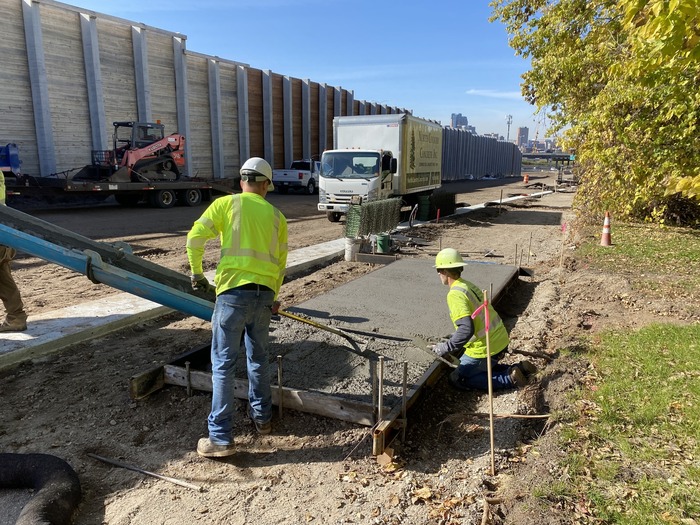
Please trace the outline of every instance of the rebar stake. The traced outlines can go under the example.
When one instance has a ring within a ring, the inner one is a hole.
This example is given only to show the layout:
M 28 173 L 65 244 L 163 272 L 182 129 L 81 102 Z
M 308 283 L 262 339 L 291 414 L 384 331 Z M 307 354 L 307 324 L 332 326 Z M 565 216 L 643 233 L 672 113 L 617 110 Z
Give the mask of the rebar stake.
M 402 395 L 402 417 L 403 421 L 402 430 L 402 436 L 401 440 L 403 444 L 405 441 L 407 426 L 407 384 L 408 362 L 404 360 L 403 365 Z
M 278 402 L 279 416 L 282 420 L 283 410 L 283 395 L 282 376 L 283 378 L 282 371 L 282 355 L 277 355 L 278 375 Z
M 381 422 L 383 415 L 383 401 L 384 379 L 384 356 L 379 356 L 379 366 L 378 389 L 378 422 Z
M 191 376 L 190 367 L 190 362 L 186 360 L 185 364 L 186 374 L 186 380 L 187 396 L 191 398 L 192 392 Z

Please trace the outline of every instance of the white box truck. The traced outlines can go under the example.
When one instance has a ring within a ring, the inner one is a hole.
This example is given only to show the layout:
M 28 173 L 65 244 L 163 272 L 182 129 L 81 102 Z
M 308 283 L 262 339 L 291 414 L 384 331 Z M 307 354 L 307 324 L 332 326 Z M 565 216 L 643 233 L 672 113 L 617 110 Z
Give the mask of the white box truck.
M 442 128 L 439 124 L 421 119 L 408 114 L 388 114 L 384 115 L 349 116 L 335 117 L 333 121 L 333 139 L 334 149 L 324 151 L 321 160 L 318 210 L 326 212 L 330 222 L 337 222 L 348 210 L 350 205 L 387 198 L 401 198 L 406 206 L 412 206 L 418 202 L 418 197 L 428 195 L 441 186 Z

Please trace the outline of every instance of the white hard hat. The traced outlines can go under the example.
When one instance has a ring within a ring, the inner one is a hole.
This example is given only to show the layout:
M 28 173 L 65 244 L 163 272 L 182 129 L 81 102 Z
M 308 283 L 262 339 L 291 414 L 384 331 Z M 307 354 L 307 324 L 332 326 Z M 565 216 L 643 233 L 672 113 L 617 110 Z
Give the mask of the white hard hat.
M 243 180 L 261 182 L 266 179 L 270 181 L 269 191 L 274 191 L 274 186 L 272 182 L 272 170 L 270 164 L 262 158 L 258 157 L 252 157 L 243 164 L 240 169 L 240 174 Z

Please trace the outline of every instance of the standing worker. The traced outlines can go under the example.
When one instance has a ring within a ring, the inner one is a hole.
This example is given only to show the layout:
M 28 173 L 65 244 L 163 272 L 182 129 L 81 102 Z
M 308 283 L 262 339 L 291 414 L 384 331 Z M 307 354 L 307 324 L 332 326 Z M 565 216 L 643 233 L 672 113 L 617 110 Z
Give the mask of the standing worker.
M 484 312 L 480 312 L 472 319 L 472 315 L 483 303 L 483 293 L 472 283 L 460 277 L 463 269 L 466 264 L 458 251 L 449 247 L 438 252 L 434 262 L 442 284 L 450 287 L 446 298 L 450 314 L 455 330 L 449 340 L 436 344 L 432 348 L 436 355 L 443 356 L 448 353 L 459 358 L 460 364 L 449 376 L 449 381 L 452 386 L 461 390 L 473 389 L 488 390 L 486 329 Z M 509 335 L 502 321 L 489 301 L 488 308 L 490 324 L 488 333 L 490 352 L 492 359 L 492 386 L 494 390 L 525 386 L 527 382 L 526 374 L 530 375 L 537 371 L 535 366 L 526 361 L 511 366 L 497 363 L 498 357 L 504 355 L 509 343 Z
M 25 331 L 27 328 L 27 315 L 25 311 L 20 292 L 12 276 L 10 264 L 16 253 L 15 249 L 0 244 L 0 299 L 3 303 L 6 311 L 6 317 L 4 321 L 0 326 L 0 332 L 14 332 Z M 0 169 L 0 205 L 6 205 L 6 199 L 5 180 L 3 172 Z
M 279 308 L 277 298 L 285 273 L 287 257 L 287 222 L 283 214 L 264 199 L 266 194 L 273 189 L 271 167 L 263 158 L 253 157 L 246 161 L 240 169 L 242 193 L 219 198 L 213 202 L 194 224 L 187 237 L 187 253 L 192 275 L 192 285 L 195 290 L 210 290 L 210 285 L 203 273 L 203 256 L 206 242 L 219 236 L 221 245 L 221 253 L 215 276 L 216 301 L 212 319 L 212 341 L 211 352 L 213 392 L 211 410 L 208 420 L 209 437 L 200 439 L 197 448 L 199 455 L 206 457 L 223 457 L 232 455 L 235 451 L 233 439 L 235 361 L 244 336 L 249 387 L 249 414 L 259 434 L 268 434 L 271 430 L 272 407 L 268 351 L 269 327 L 272 314 L 276 314 Z

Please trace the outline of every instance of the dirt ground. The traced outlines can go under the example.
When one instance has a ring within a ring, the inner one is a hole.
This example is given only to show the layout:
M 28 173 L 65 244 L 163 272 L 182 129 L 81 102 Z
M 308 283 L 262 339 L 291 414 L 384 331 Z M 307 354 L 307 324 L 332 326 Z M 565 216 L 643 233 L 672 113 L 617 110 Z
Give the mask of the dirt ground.
M 0 372 L 0 451 L 50 453 L 68 461 L 80 477 L 84 498 L 75 516 L 75 524 L 291 524 L 461 524 L 484 523 L 539 524 L 572 523 L 571 518 L 532 498 L 532 488 L 549 476 L 557 456 L 554 419 L 496 418 L 495 423 L 495 476 L 490 475 L 491 461 L 488 418 L 477 415 L 488 411 L 488 396 L 477 393 L 457 393 L 440 379 L 409 415 L 405 442 L 395 441 L 392 461 L 380 463 L 371 453 L 371 437 L 368 428 L 289 410 L 280 418 L 275 414 L 271 436 L 258 436 L 239 402 L 235 441 L 241 450 L 230 458 L 214 461 L 198 457 L 194 448 L 199 437 L 205 436 L 211 394 L 196 391 L 189 397 L 183 387 L 167 387 L 140 401 L 129 399 L 128 379 L 208 341 L 209 323 L 175 313 L 19 366 Z M 532 268 L 533 276 L 522 276 L 497 306 L 511 331 L 511 349 L 541 356 L 528 358 L 541 370 L 526 389 L 495 395 L 494 411 L 499 414 L 549 414 L 566 408 L 568 392 L 585 384 L 586 370 L 558 353 L 563 348 L 575 349 L 580 336 L 611 326 L 639 326 L 660 315 L 683 320 L 697 314 L 662 303 L 634 299 L 625 275 L 606 275 L 580 267 L 569 256 L 580 239 L 572 228 L 571 193 L 559 193 L 488 208 L 403 232 L 426 242 L 400 242 L 396 248 L 402 257 L 433 257 L 440 247 L 455 247 L 471 259 Z M 96 240 L 129 242 L 137 255 L 187 274 L 188 270 L 184 248 L 187 230 L 202 210 L 189 208 L 128 210 L 106 205 L 95 208 L 32 211 L 34 215 Z M 117 292 L 42 260 L 20 256 L 13 267 L 30 315 L 105 296 Z M 270 200 L 288 216 L 290 250 L 342 237 L 342 224 L 332 224 L 316 212 L 314 195 L 270 195 Z M 285 283 L 280 296 L 284 307 L 297 304 L 378 268 L 374 264 L 339 261 Z M 537 190 L 534 184 L 553 184 L 553 177 L 533 174 L 527 189 L 520 180 L 470 182 L 450 188 L 461 193 L 458 201 L 473 204 Z M 201 492 L 98 461 L 86 454 L 93 453 L 202 487 Z M 216 247 L 211 247 L 209 270 L 216 264 Z M 511 354 L 505 360 L 519 361 L 523 354 Z M 482 521 L 486 505 L 491 521 Z

